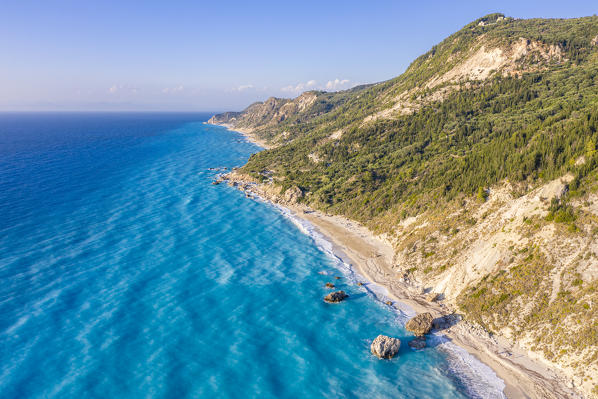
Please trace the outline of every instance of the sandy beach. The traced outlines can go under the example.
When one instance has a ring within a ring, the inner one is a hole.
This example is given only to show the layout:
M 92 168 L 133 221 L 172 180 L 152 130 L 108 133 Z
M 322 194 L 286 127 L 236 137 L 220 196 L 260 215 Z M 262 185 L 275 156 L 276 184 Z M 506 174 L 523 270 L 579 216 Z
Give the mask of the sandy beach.
M 291 209 L 297 217 L 307 220 L 313 225 L 337 247 L 337 254 L 346 257 L 366 279 L 387 289 L 390 297 L 400 303 L 391 305 L 400 307 L 403 303 L 418 313 L 430 312 L 435 318 L 452 312 L 445 304 L 426 301 L 420 287 L 414 287 L 406 284 L 391 270 L 393 250 L 389 244 L 375 237 L 364 227 L 354 222 L 341 217 L 328 215 L 315 211 L 307 211 L 294 207 Z M 508 398 L 567 398 L 582 397 L 571 389 L 567 388 L 562 377 L 546 366 L 528 357 L 525 351 L 502 340 L 490 336 L 467 323 L 463 321 L 441 332 L 454 343 L 463 348 L 493 369 L 498 376 L 506 383 L 505 393 Z
M 260 139 L 249 129 L 238 128 L 234 128 L 228 124 L 222 124 L 216 126 L 221 126 L 226 128 L 229 130 L 234 131 L 240 133 L 249 141 L 265 149 L 270 149 L 273 147 L 265 141 Z
M 390 298 L 395 301 L 391 306 L 401 309 L 406 306 L 417 313 L 430 312 L 434 318 L 453 313 L 455 309 L 445 303 L 427 301 L 421 287 L 406 283 L 392 268 L 394 252 L 391 244 L 376 236 L 365 227 L 354 221 L 335 215 L 328 215 L 301 205 L 290 203 L 281 198 L 267 185 L 247 184 L 243 177 L 233 174 L 228 176 L 234 185 L 259 197 L 288 209 L 297 217 L 310 223 L 335 246 L 335 253 L 351 266 L 367 280 L 386 289 Z M 525 350 L 514 345 L 499 337 L 489 335 L 484 330 L 465 321 L 461 321 L 441 332 L 455 344 L 461 347 L 490 367 L 505 384 L 504 394 L 510 399 L 527 398 L 584 398 L 567 383 L 563 374 L 538 360 L 531 358 Z M 240 131 L 248 140 L 264 148 L 264 143 L 255 139 L 253 135 Z

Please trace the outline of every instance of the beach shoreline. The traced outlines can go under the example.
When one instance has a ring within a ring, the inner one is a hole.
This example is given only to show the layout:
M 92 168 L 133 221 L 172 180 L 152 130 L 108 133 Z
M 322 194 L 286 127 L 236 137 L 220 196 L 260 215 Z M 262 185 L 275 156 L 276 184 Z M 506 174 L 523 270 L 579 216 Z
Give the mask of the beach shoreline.
M 354 222 L 338 216 L 326 215 L 316 211 L 305 213 L 300 209 L 289 208 L 295 216 L 312 224 L 318 232 L 333 243 L 337 256 L 354 266 L 359 274 L 369 281 L 384 288 L 392 300 L 399 302 L 389 305 L 403 311 L 401 303 L 417 313 L 429 312 L 436 318 L 453 312 L 442 303 L 427 302 L 421 293 L 421 288 L 410 287 L 403 283 L 389 270 L 387 260 L 393 248 L 370 233 L 363 227 Z M 482 332 L 474 329 L 466 322 L 461 322 L 440 333 L 458 346 L 464 349 L 480 361 L 490 367 L 505 384 L 504 392 L 507 398 L 523 398 L 576 397 L 577 393 L 566 388 L 558 375 L 548 368 L 530 359 L 523 351 L 495 338 L 485 337 Z
M 385 289 L 389 297 L 395 301 L 391 306 L 402 311 L 403 305 L 418 313 L 429 312 L 436 318 L 455 312 L 455 308 L 441 302 L 430 302 L 426 300 L 421 288 L 407 283 L 392 269 L 394 250 L 390 243 L 375 235 L 365 227 L 356 222 L 340 216 L 326 214 L 303 205 L 284 200 L 273 188 L 266 184 L 258 184 L 239 174 L 233 172 L 227 176 L 230 184 L 275 205 L 289 210 L 293 216 L 309 223 L 323 236 L 332 243 L 335 254 L 345 262 L 351 264 L 360 275 L 370 282 Z M 499 337 L 491 336 L 480 328 L 465 321 L 462 321 L 441 332 L 445 337 L 492 369 L 505 384 L 504 393 L 508 399 L 529 398 L 584 398 L 581 394 L 567 385 L 563 374 L 538 360 L 532 359 L 525 350 L 514 345 Z M 252 134 L 234 129 L 256 145 L 264 147 Z M 233 130 L 229 125 L 224 127 Z
M 264 149 L 269 149 L 274 148 L 264 140 L 258 138 L 250 129 L 236 128 L 229 124 L 222 124 L 217 124 L 219 125 L 212 124 L 210 125 L 226 128 L 227 130 L 239 133 L 243 136 L 250 142 Z M 204 122 L 204 124 L 209 124 L 208 122 Z

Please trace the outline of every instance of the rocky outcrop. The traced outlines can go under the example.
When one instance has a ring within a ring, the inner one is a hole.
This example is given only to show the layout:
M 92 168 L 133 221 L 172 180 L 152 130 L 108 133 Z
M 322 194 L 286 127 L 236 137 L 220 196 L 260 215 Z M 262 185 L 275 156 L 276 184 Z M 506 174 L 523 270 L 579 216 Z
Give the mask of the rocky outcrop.
M 328 281 L 325 285 L 326 288 L 334 289 L 335 287 L 335 285 L 329 282 Z
M 433 322 L 433 318 L 431 314 L 426 312 L 418 315 L 409 320 L 405 326 L 408 331 L 413 332 L 417 336 L 422 336 L 430 332 L 432 328 Z
M 385 359 L 390 359 L 394 357 L 398 352 L 400 347 L 401 342 L 399 339 L 383 335 L 379 335 L 379 336 L 375 338 L 371 345 L 371 350 L 372 354 L 380 358 Z
M 289 188 L 285 191 L 284 196 L 285 201 L 292 203 L 296 203 L 299 199 L 303 197 L 304 193 L 303 192 L 299 187 L 295 186 Z
M 324 301 L 330 303 L 337 303 L 342 301 L 346 299 L 349 295 L 347 295 L 344 291 L 340 290 L 340 291 L 333 292 L 329 294 L 324 297 Z

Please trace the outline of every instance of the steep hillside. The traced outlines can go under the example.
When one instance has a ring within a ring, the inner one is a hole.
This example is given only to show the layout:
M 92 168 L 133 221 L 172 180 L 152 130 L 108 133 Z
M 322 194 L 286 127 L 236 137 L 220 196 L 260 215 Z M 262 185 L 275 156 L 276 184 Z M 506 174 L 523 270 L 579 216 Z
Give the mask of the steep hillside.
M 213 116 L 207 123 L 223 125 L 254 134 L 262 139 L 268 140 L 275 144 L 283 144 L 298 137 L 290 132 L 306 132 L 306 124 L 320 116 L 328 113 L 342 105 L 371 85 L 362 85 L 346 91 L 332 93 L 317 91 L 306 92 L 294 99 L 283 99 L 271 97 L 264 102 L 258 102 L 251 105 L 242 112 L 228 112 Z M 293 128 L 289 130 L 284 130 L 285 125 Z
M 293 100 L 272 99 L 251 106 L 243 112 L 218 115 L 210 121 L 253 131 L 256 135 L 271 142 L 276 148 L 255 154 L 239 173 L 292 201 L 357 220 L 392 243 L 396 251 L 393 268 L 397 277 L 442 294 L 446 303 L 488 330 L 517 342 L 533 355 L 565 371 L 579 388 L 598 397 L 598 207 L 598 17 L 550 20 L 542 19 L 518 20 L 494 13 L 469 24 L 414 61 L 405 73 L 395 79 L 338 93 L 308 92 Z

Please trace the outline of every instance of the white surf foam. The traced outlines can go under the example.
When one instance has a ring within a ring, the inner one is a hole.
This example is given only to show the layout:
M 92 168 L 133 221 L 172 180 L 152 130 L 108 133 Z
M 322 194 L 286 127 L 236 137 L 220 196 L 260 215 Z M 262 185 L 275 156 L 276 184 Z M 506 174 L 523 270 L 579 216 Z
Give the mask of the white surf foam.
M 454 344 L 443 334 L 438 333 L 430 336 L 430 344 L 446 353 L 449 364 L 449 372 L 461 382 L 470 397 L 474 398 L 495 399 L 506 399 L 504 392 L 505 384 L 490 367 L 480 361 L 464 349 Z M 335 267 L 354 283 L 361 282 L 361 287 L 376 300 L 383 302 L 389 301 L 387 289 L 369 281 L 359 274 L 342 253 L 336 253 L 334 245 L 309 222 L 296 216 L 288 209 L 276 204 L 272 204 L 302 232 L 312 238 L 318 248 L 334 261 Z M 398 321 L 404 326 L 407 320 L 417 314 L 407 304 L 395 303 Z

